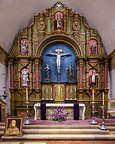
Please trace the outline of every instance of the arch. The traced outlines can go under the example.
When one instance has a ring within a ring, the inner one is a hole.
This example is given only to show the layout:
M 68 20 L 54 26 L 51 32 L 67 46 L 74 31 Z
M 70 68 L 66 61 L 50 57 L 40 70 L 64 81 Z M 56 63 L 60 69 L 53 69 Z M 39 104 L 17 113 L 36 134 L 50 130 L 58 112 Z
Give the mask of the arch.
M 58 34 L 54 35 L 48 37 L 42 41 L 41 42 L 38 47 L 36 51 L 35 57 L 36 56 L 37 57 L 41 57 L 42 53 L 47 46 L 53 43 L 57 43 L 55 42 L 59 43 L 63 43 L 67 44 L 72 47 L 77 57 L 78 56 L 83 56 L 82 51 L 78 43 L 73 39 L 66 35 L 56 35 Z

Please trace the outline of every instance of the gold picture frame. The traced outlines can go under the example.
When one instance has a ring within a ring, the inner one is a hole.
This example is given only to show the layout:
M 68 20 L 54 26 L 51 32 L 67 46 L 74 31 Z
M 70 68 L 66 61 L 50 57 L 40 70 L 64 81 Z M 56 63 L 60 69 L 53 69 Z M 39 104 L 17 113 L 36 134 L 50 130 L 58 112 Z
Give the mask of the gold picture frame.
M 22 136 L 23 132 L 22 130 L 23 124 L 23 118 L 15 117 L 7 117 L 6 120 L 5 126 L 5 130 L 4 135 L 7 136 Z

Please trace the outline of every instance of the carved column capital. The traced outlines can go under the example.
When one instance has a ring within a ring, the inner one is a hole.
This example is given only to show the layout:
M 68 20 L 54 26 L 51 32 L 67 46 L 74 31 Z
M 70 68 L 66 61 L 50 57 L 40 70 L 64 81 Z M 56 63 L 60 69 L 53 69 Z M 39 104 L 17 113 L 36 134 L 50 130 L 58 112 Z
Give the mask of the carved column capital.
M 41 64 L 42 62 L 42 58 L 35 58 L 35 62 L 36 66 L 37 64 Z
M 84 62 L 83 58 L 79 58 L 79 61 L 78 62 L 80 67 L 82 67 Z
M 38 65 L 39 63 L 39 59 L 37 57 L 35 60 L 35 64 Z
M 10 65 L 13 65 L 14 61 L 14 59 L 12 57 L 9 62 L 10 62 Z
M 108 66 L 108 62 L 109 63 L 107 58 L 106 60 L 105 58 L 105 66 Z

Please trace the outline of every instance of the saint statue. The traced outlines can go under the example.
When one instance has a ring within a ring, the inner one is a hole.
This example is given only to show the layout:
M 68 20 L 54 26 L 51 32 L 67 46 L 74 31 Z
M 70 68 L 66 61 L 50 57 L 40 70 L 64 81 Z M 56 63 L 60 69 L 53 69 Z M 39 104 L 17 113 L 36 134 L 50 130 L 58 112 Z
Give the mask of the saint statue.
M 24 68 L 22 71 L 21 76 L 22 82 L 22 86 L 28 86 L 29 78 L 29 74 L 28 69 Z
M 45 73 L 45 81 L 50 81 L 50 68 L 48 64 L 47 63 L 45 69 L 44 67 Z
M 73 27 L 73 33 L 75 37 L 78 36 L 80 29 L 79 19 L 79 15 L 76 11 L 74 14 Z
M 28 46 L 26 40 L 22 39 L 24 40 L 21 40 L 21 53 L 25 53 L 24 54 L 28 53 Z
M 63 13 L 61 12 L 57 12 L 55 15 L 54 28 L 54 30 L 63 30 L 64 26 L 64 22 Z
M 95 39 L 91 39 L 89 42 L 88 46 L 89 52 L 90 57 L 92 55 L 96 55 L 97 53 L 98 48 L 97 41 Z
M 57 67 L 57 71 L 58 75 L 60 75 L 60 71 L 61 59 L 62 56 L 70 56 L 72 55 L 68 53 L 64 54 L 61 54 L 62 50 L 63 49 L 59 49 L 59 48 L 55 50 L 57 52 L 55 53 L 48 53 L 47 56 L 56 56 L 57 57 L 56 61 Z
M 93 86 L 91 87 L 96 86 L 96 83 L 98 74 L 97 74 L 93 71 L 92 70 L 92 75 L 90 77 L 90 86 Z
M 46 26 L 44 21 L 44 17 L 43 13 L 40 13 L 40 19 L 38 25 L 39 31 L 44 31 Z
M 74 78 L 74 70 L 71 64 L 68 68 L 68 82 L 73 82 Z
M 96 48 L 97 46 L 95 42 L 93 42 L 91 48 L 91 52 L 92 56 L 94 54 L 96 54 Z

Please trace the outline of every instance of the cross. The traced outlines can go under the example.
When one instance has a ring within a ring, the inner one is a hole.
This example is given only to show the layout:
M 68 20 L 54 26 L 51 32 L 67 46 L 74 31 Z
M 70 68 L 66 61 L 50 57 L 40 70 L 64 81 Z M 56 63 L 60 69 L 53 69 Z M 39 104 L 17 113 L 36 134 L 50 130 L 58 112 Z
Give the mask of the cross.
M 62 54 L 61 55 L 62 49 L 59 48 L 54 51 L 57 53 L 48 53 L 47 56 L 57 56 L 56 62 L 57 66 L 58 80 L 60 80 L 60 72 L 61 58 L 63 56 L 70 56 L 72 55 L 68 53 Z

